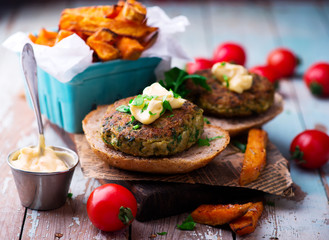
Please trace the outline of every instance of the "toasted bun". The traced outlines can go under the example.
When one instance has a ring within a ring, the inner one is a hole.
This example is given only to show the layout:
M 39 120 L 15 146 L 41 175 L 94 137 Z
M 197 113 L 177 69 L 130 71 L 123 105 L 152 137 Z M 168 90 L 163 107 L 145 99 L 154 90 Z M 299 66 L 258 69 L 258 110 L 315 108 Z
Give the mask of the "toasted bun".
M 204 131 L 202 138 L 209 138 L 217 136 L 222 136 L 222 138 L 218 138 L 210 142 L 210 146 L 203 146 L 201 147 L 196 144 L 184 152 L 172 156 L 164 157 L 137 157 L 117 151 L 109 147 L 102 141 L 100 132 L 99 131 L 102 118 L 108 106 L 101 106 L 88 114 L 83 121 L 83 128 L 86 138 L 94 152 L 102 159 L 108 162 L 111 166 L 126 170 L 151 173 L 172 174 L 189 172 L 202 167 L 206 165 L 220 153 L 223 151 L 228 144 L 230 139 L 228 132 L 219 127 L 209 125 L 205 125 Z
M 275 93 L 275 97 L 273 105 L 265 112 L 261 114 L 253 116 L 247 117 L 224 118 L 221 118 L 206 116 L 212 126 L 213 125 L 218 126 L 228 131 L 231 137 L 242 133 L 252 128 L 259 127 L 261 126 L 275 117 L 283 111 L 283 100 L 280 94 Z

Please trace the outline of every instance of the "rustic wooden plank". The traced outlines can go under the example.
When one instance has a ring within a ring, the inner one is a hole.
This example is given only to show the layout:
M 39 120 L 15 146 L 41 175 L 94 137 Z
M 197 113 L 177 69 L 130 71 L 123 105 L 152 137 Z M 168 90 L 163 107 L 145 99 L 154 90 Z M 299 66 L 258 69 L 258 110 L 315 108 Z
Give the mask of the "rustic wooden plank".
M 11 75 L 11 71 L 15 72 L 17 69 L 9 67 L 6 61 L 0 61 L 0 70 L 1 74 L 0 81 L 0 87 L 1 91 L 0 98 L 1 103 L 0 114 L 1 121 L 0 124 L 0 142 L 2 143 L 0 149 L 0 157 L 2 160 L 0 163 L 0 190 L 0 226 L 1 230 L 0 235 L 0 239 L 19 239 L 21 230 L 25 215 L 25 208 L 21 205 L 14 181 L 14 180 L 9 167 L 6 162 L 8 154 L 12 151 L 18 148 L 20 144 L 26 145 L 30 143 L 28 138 L 22 138 L 30 126 L 27 124 L 20 124 L 17 111 L 12 111 L 14 108 L 14 103 L 10 100 L 12 96 L 17 90 L 16 84 L 12 83 Z M 0 30 L 0 42 L 2 42 L 6 37 L 12 26 L 15 13 L 10 10 L 2 11 L 1 9 Z M 1 46 L 0 48 L 0 54 L 3 59 L 10 60 L 10 55 L 7 59 L 8 55 Z M 16 126 L 12 124 L 16 122 Z
M 216 2 L 211 2 L 207 4 L 207 11 L 209 14 L 208 18 L 211 20 L 207 24 L 207 36 L 211 41 L 209 49 L 211 53 L 218 44 L 227 41 L 233 41 L 241 44 L 245 49 L 247 56 L 247 66 L 250 67 L 265 63 L 266 55 L 275 45 L 276 39 L 271 32 L 270 24 L 267 20 L 268 13 L 266 10 L 267 5 L 262 5 L 253 1 L 239 1 L 229 2 L 220 1 Z
M 25 208 L 21 205 L 12 174 L 6 161 L 9 153 L 21 146 L 29 145 L 31 142 L 31 138 L 26 137 L 30 132 L 30 122 L 20 123 L 17 107 L 15 111 L 7 109 L 7 112 L 3 112 L 3 115 L 0 115 L 2 121 L 0 125 L 0 140 L 1 144 L 0 157 L 2 160 L 0 163 L 0 187 L 1 191 L 0 196 L 0 229 L 1 227 L 0 235 L 0 239 L 5 239 L 9 237 L 12 239 L 19 239 L 21 229 L 25 214 Z M 14 131 L 12 127 L 7 127 L 10 126 L 16 126 Z M 31 119 L 29 116 L 27 119 Z
M 155 239 L 180 239 L 184 240 L 197 239 L 232 239 L 232 234 L 229 230 L 208 226 L 206 225 L 196 224 L 196 228 L 192 231 L 183 231 L 176 228 L 176 224 L 181 224 L 186 218 L 188 215 L 188 213 L 180 215 L 164 218 L 150 222 L 144 222 L 142 223 L 137 221 L 133 223 L 132 228 L 131 235 L 131 239 L 137 240 L 142 239 L 152 239 L 152 237 Z M 168 233 L 163 236 L 157 235 L 155 234 L 164 232 Z

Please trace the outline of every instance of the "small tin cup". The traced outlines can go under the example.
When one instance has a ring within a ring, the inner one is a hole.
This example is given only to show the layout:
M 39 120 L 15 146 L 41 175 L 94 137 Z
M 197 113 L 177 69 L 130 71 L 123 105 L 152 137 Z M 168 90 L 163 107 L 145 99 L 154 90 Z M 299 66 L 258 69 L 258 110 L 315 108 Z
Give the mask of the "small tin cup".
M 57 172 L 31 172 L 15 168 L 11 163 L 12 156 L 19 150 L 14 151 L 8 155 L 7 162 L 11 168 L 12 174 L 13 174 L 16 186 L 20 199 L 22 205 L 28 208 L 38 210 L 49 210 L 58 208 L 65 204 L 71 181 L 75 168 L 78 163 L 78 155 L 72 150 L 62 147 L 51 147 L 58 152 L 64 152 L 72 156 L 70 159 L 63 159 L 68 167 L 68 170 Z

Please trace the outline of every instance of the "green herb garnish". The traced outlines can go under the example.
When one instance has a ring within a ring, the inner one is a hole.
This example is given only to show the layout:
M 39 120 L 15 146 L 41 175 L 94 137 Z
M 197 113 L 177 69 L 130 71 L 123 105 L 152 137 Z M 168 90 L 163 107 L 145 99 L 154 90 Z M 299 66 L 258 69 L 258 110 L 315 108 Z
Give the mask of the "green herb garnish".
M 153 98 L 157 98 L 155 96 L 143 95 L 142 94 L 143 98 L 144 99 L 149 100 L 149 101 L 153 99 Z
M 141 128 L 141 125 L 137 124 L 133 126 L 133 129 L 136 130 Z
M 170 114 L 172 115 L 167 116 L 167 118 L 170 118 L 174 116 L 174 114 Z
M 145 103 L 142 109 L 141 110 L 142 113 L 147 109 L 148 105 L 148 103 Z
M 208 124 L 210 124 L 210 122 L 205 116 L 204 118 L 204 122 Z
M 222 62 L 221 65 L 221 66 L 225 66 L 226 64 L 226 62 Z
M 130 107 L 125 105 L 122 105 L 118 107 L 117 106 L 116 111 L 117 111 L 125 113 L 130 113 Z
M 167 232 L 160 232 L 158 233 L 156 234 L 158 235 L 167 235 Z
M 185 86 L 185 81 L 188 79 L 192 79 L 193 83 L 197 85 L 199 85 L 209 91 L 211 90 L 207 83 L 206 82 L 206 77 L 194 74 L 190 75 L 185 71 L 176 67 L 164 73 L 166 74 L 165 75 L 165 79 L 164 80 L 160 80 L 159 82 L 162 86 L 168 90 L 173 89 L 171 90 L 175 93 L 174 96 L 175 98 L 180 97 L 178 96 L 185 97 L 189 92 L 189 91 Z
M 150 110 L 149 113 L 151 116 L 156 115 L 156 113 L 152 113 Z
M 162 106 L 163 106 L 163 110 L 161 111 L 160 116 L 167 110 L 172 111 L 172 108 L 169 102 L 170 101 L 164 100 Z
M 133 100 L 130 104 L 134 106 L 140 106 L 144 103 L 144 99 L 143 95 L 139 95 L 134 99 Z
M 226 84 L 227 89 L 229 86 L 229 80 L 227 75 L 223 75 L 223 78 Z
M 244 144 L 236 140 L 234 142 L 233 140 L 233 145 L 240 149 L 242 153 L 245 153 L 246 149 L 246 144 Z
M 134 116 L 132 114 L 131 118 L 131 122 L 134 122 L 136 120 Z
M 181 230 L 193 230 L 195 228 L 196 224 L 193 219 L 191 215 L 190 215 L 181 223 L 183 224 L 178 225 L 180 224 L 177 224 L 177 228 Z
M 223 138 L 223 136 L 217 136 L 210 138 L 206 137 L 206 139 L 200 139 L 202 138 L 198 139 L 198 140 L 197 142 L 199 146 L 210 146 L 210 143 L 209 142 L 214 140 L 216 139 Z
M 73 195 L 73 193 L 68 193 L 67 198 L 71 199 Z

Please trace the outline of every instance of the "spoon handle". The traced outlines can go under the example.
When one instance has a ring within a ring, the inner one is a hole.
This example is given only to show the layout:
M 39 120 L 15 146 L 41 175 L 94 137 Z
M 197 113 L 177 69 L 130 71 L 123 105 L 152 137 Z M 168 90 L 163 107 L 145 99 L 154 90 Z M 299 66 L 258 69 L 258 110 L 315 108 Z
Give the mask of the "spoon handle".
M 42 135 L 44 134 L 43 126 L 40 109 L 38 91 L 37 67 L 36 61 L 34 56 L 34 52 L 31 44 L 27 43 L 24 46 L 22 53 L 21 60 L 23 70 L 26 81 L 28 88 L 30 97 L 32 101 L 33 106 L 36 118 L 37 118 L 39 134 Z

